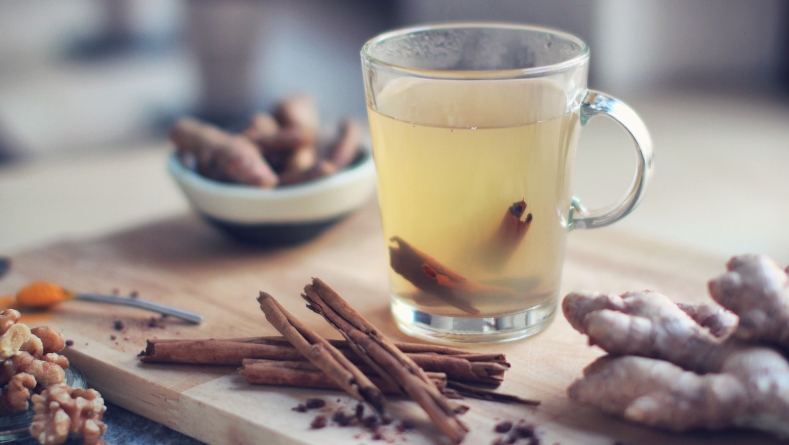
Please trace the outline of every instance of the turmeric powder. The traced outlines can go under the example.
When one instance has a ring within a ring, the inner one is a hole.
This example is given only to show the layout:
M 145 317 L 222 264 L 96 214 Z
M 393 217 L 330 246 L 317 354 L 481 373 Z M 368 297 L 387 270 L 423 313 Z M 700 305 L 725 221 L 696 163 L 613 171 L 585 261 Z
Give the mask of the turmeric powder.
M 21 305 L 29 307 L 42 307 L 47 306 L 74 298 L 76 294 L 54 283 L 42 281 L 38 281 L 30 284 L 18 291 L 16 298 Z

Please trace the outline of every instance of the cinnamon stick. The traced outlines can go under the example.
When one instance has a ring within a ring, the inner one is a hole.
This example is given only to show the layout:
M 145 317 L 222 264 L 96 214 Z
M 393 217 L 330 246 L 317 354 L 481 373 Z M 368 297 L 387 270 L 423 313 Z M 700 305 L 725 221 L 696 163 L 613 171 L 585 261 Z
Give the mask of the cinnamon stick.
M 403 353 L 432 353 L 444 355 L 457 355 L 479 357 L 474 361 L 491 361 L 509 366 L 503 353 L 479 353 L 469 350 L 444 345 L 406 342 L 396 342 L 394 343 Z M 230 339 L 227 341 L 244 341 L 275 345 L 283 345 L 290 346 L 290 344 L 284 337 L 278 336 L 266 336 L 260 337 L 234 339 Z M 346 340 L 336 339 L 327 339 L 331 344 L 339 349 L 346 349 L 349 347 Z M 180 341 L 181 340 L 156 340 L 159 342 Z
M 387 381 L 397 386 L 422 408 L 438 429 L 454 443 L 461 443 L 468 429 L 455 416 L 462 408 L 444 396 L 429 379 L 424 371 L 363 317 L 346 303 L 336 292 L 319 279 L 314 278 L 312 284 L 306 286 L 302 295 L 308 303 L 308 307 L 322 316 L 340 332 L 354 351 L 367 361 L 374 370 Z
M 165 340 L 155 339 L 149 340 L 141 360 L 150 363 L 172 363 L 240 366 L 245 359 L 264 359 L 276 361 L 302 361 L 307 359 L 283 337 L 262 337 L 258 338 L 222 340 L 211 339 L 195 340 Z M 438 346 L 402 343 L 396 343 L 398 349 L 421 351 L 406 354 L 422 369 L 429 372 L 438 372 L 446 374 L 449 379 L 493 386 L 497 386 L 503 381 L 504 373 L 510 368 L 502 354 L 477 353 Z M 330 344 L 338 349 L 353 363 L 357 365 L 364 362 L 349 347 L 345 340 L 329 340 Z M 445 351 L 455 352 L 455 355 L 443 355 L 430 351 L 441 351 L 443 347 Z
M 307 388 L 332 389 L 341 390 L 341 388 L 322 371 L 310 363 L 302 361 L 278 361 L 255 359 L 247 359 L 243 361 L 242 368 L 239 373 L 246 378 L 248 383 L 266 385 L 280 385 Z M 370 380 L 385 394 L 402 395 L 400 388 L 390 383 L 379 376 L 369 375 Z M 446 376 L 441 373 L 426 373 L 431 380 L 441 392 L 445 389 L 447 381 Z
M 477 357 L 474 361 L 491 361 L 504 364 L 509 367 L 506 357 L 503 353 L 478 353 L 471 350 L 457 348 L 445 345 L 407 342 L 396 342 L 394 343 L 403 353 L 432 353 L 444 355 L 455 355 Z M 231 338 L 218 340 L 216 339 L 206 339 L 198 341 L 204 341 L 208 340 L 237 343 L 259 344 L 284 346 L 292 348 L 292 344 L 283 336 L 262 336 L 258 337 Z M 149 342 L 157 344 L 171 343 L 182 344 L 199 340 L 169 339 L 150 339 Z M 332 345 L 339 349 L 345 349 L 349 348 L 346 340 L 342 339 L 325 339 Z
M 507 403 L 513 403 L 534 406 L 538 405 L 542 402 L 532 399 L 527 399 L 511 394 L 497 392 L 478 387 L 457 382 L 447 381 L 446 385 L 448 389 L 454 390 L 462 396 L 484 400 Z
M 479 315 L 480 311 L 467 300 L 450 289 L 442 285 L 426 274 L 425 266 L 445 276 L 463 279 L 460 275 L 453 272 L 428 255 L 415 248 L 401 238 L 396 236 L 390 239 L 395 245 L 389 247 L 390 265 L 393 270 L 421 290 L 437 297 L 457 308 L 471 315 Z
M 261 291 L 258 301 L 269 322 L 301 353 L 311 362 L 325 373 L 330 379 L 356 399 L 367 403 L 375 409 L 379 414 L 383 414 L 384 410 L 385 398 L 379 389 L 354 365 L 336 348 L 290 314 L 270 295 Z
M 140 359 L 144 362 L 155 363 L 198 364 L 240 366 L 244 359 L 295 360 L 306 360 L 303 354 L 293 347 L 290 343 L 283 345 L 262 344 L 252 341 L 246 341 L 242 339 L 232 340 L 200 339 L 196 340 L 169 340 L 152 339 L 147 341 L 147 345 L 143 355 Z
M 521 201 L 515 202 L 507 209 L 497 232 L 496 238 L 501 246 L 516 246 L 525 236 L 530 226 L 534 216 L 529 212 L 524 219 L 524 216 L 527 206 L 526 202 L 522 199 Z
M 419 289 L 437 297 L 457 308 L 471 315 L 479 315 L 480 311 L 469 302 L 473 299 L 483 297 L 488 298 L 517 296 L 517 292 L 513 289 L 508 287 L 474 282 L 469 280 L 440 263 L 434 258 L 414 247 L 400 237 L 396 236 L 390 239 L 396 246 L 390 246 L 390 264 L 393 270 L 406 279 Z
M 509 259 L 525 237 L 533 220 L 533 216 L 531 212 L 525 216 L 527 205 L 523 199 L 514 203 L 508 207 L 488 247 L 487 255 L 484 255 L 485 261 L 489 268 L 497 269 L 502 267 Z

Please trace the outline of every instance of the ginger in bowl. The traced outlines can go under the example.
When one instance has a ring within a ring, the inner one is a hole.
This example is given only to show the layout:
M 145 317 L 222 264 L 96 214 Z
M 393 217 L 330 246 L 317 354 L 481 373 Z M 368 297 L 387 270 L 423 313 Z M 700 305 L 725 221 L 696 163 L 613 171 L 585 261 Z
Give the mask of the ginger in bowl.
M 170 136 L 177 149 L 168 162 L 168 169 L 193 207 L 206 221 L 239 241 L 265 245 L 289 245 L 309 240 L 349 215 L 368 200 L 375 190 L 375 171 L 370 151 L 361 141 L 361 125 L 351 120 L 343 122 L 335 138 L 320 138 L 317 108 L 309 96 L 299 95 L 285 99 L 276 106 L 272 114 L 261 113 L 254 116 L 241 134 L 231 134 L 209 124 L 189 118 L 178 120 Z

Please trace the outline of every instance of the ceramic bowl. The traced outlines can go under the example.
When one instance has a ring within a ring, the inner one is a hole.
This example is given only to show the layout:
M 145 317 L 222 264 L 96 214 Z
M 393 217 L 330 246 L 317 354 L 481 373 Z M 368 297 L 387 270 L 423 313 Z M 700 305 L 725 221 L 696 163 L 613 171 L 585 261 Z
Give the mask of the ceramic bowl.
M 376 185 L 375 171 L 371 153 L 365 150 L 363 156 L 347 168 L 330 176 L 304 183 L 268 189 L 264 189 L 238 184 L 224 183 L 209 179 L 184 166 L 174 153 L 168 160 L 168 169 L 191 205 L 207 222 L 239 241 L 263 245 L 289 245 L 307 241 L 348 216 L 366 202 L 374 192 Z

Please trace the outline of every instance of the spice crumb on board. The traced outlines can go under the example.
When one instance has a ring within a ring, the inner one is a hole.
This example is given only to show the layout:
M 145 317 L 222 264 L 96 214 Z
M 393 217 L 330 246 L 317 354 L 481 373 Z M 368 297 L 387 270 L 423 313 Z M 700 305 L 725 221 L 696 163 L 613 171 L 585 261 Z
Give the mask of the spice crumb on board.
M 290 409 L 294 411 L 304 413 L 317 409 L 326 414 L 320 414 L 311 420 L 309 429 L 320 429 L 330 426 L 341 427 L 355 427 L 363 429 L 370 433 L 369 440 L 378 441 L 383 441 L 387 443 L 409 442 L 402 434 L 415 428 L 417 423 L 409 418 L 397 421 L 392 417 L 388 415 L 379 416 L 375 413 L 367 413 L 363 404 L 352 401 L 350 406 L 341 399 L 336 399 L 337 405 L 320 398 L 310 398 Z M 353 439 L 363 439 L 364 434 L 355 434 Z
M 325 400 L 324 400 L 320 398 L 309 398 L 306 402 L 306 407 L 309 409 L 314 409 L 324 407 L 326 404 Z
M 311 430 L 312 429 L 318 429 L 326 427 L 327 423 L 327 419 L 325 415 L 317 415 L 313 420 L 310 425 Z
M 122 331 L 126 327 L 123 321 L 119 320 L 115 320 L 113 323 L 113 328 L 118 331 Z
M 512 428 L 513 424 L 511 421 L 504 421 L 497 424 L 494 429 L 496 433 L 505 433 L 509 432 Z
M 163 316 L 159 318 L 153 317 L 149 318 L 147 325 L 150 328 L 159 328 L 164 329 L 167 327 L 166 326 L 163 322 L 163 321 L 165 317 Z
M 519 443 L 529 445 L 540 445 L 541 441 L 534 425 L 526 423 L 526 419 L 520 419 L 516 424 L 507 420 L 498 422 L 493 428 L 496 433 L 503 434 L 492 441 L 492 445 L 496 445 L 515 444 Z
M 66 340 L 65 342 L 65 346 L 70 347 L 74 345 L 74 341 L 72 340 Z
M 516 431 L 519 437 L 524 438 L 529 438 L 534 436 L 535 434 L 534 426 L 526 424 L 522 424 L 524 425 L 519 425 L 516 429 Z

